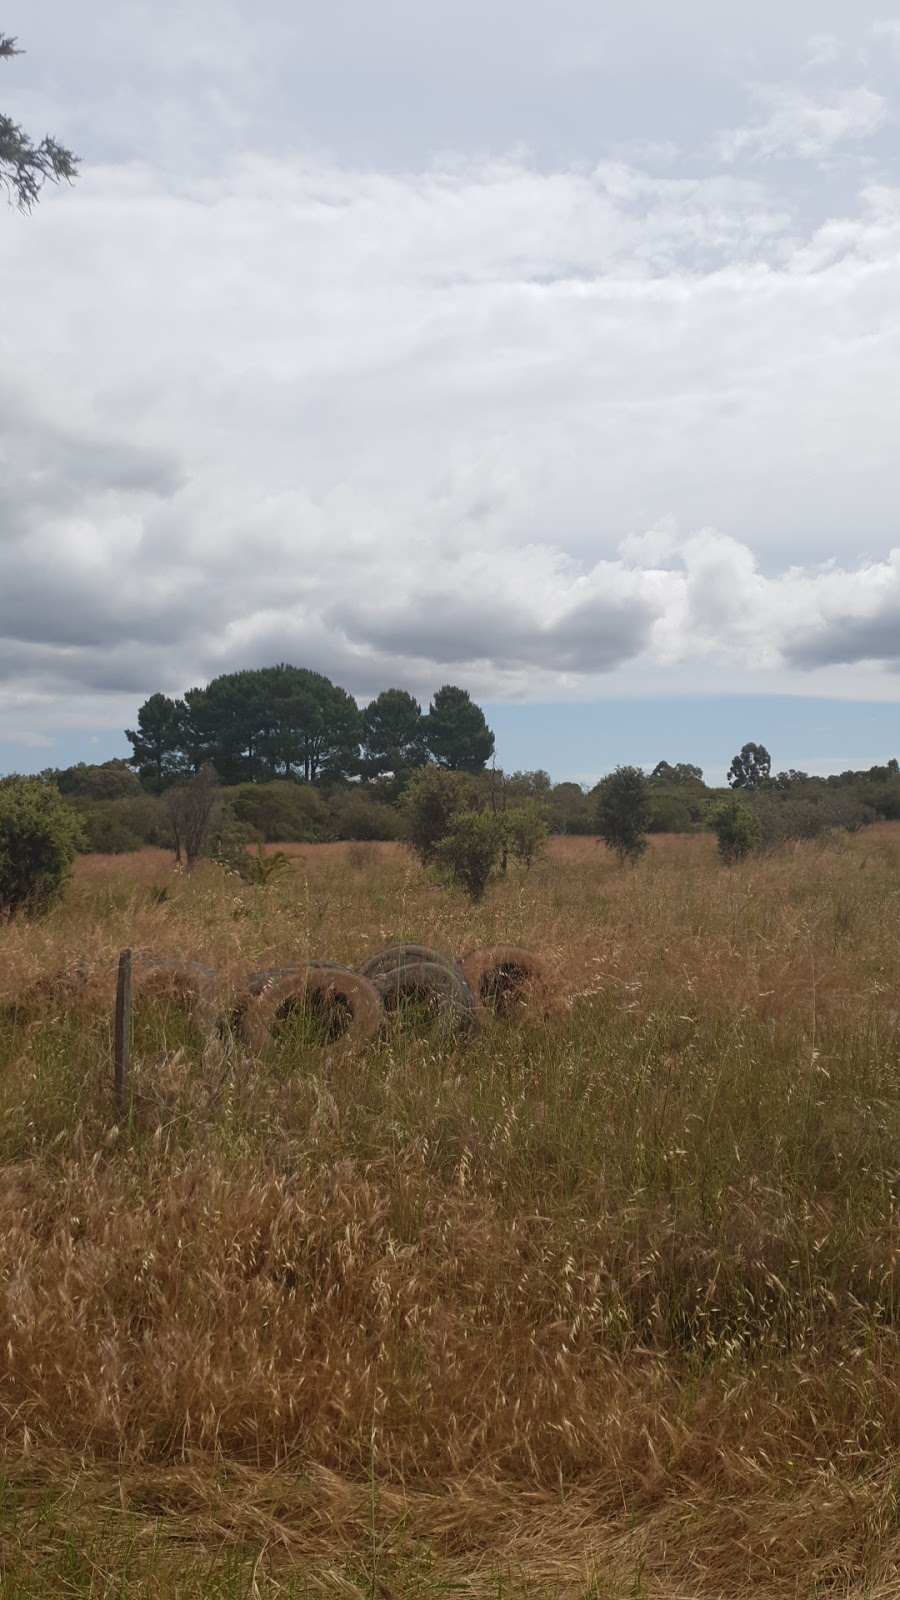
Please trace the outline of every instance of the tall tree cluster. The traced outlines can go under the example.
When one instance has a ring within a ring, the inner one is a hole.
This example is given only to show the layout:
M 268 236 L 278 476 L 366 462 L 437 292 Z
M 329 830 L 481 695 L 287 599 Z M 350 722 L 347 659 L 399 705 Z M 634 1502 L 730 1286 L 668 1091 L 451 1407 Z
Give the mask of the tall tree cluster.
M 139 708 L 136 728 L 125 732 L 132 746 L 131 762 L 143 780 L 160 788 L 210 763 L 226 785 L 284 778 L 308 781 L 359 774 L 370 777 L 408 772 L 430 760 L 448 770 L 480 772 L 494 752 L 494 738 L 481 711 L 465 690 L 449 685 L 437 691 L 426 714 L 412 695 L 400 689 L 384 690 L 361 712 L 352 696 L 320 673 L 285 663 L 221 675 L 202 688 L 190 688 L 180 700 L 156 692 Z

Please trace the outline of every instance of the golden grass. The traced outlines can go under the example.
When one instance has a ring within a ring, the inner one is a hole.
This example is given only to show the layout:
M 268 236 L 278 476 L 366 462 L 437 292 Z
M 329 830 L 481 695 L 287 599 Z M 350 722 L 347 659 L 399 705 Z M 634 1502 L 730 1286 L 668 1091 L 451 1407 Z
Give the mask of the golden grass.
M 478 906 L 430 884 L 400 846 L 299 847 L 288 879 L 257 889 L 210 869 L 178 876 L 163 853 L 81 861 L 68 899 L 42 923 L 3 928 L 0 937 L 0 1175 L 0 1428 L 6 1464 L 7 1567 L 0 1598 L 44 1593 L 70 1547 L 90 1576 L 62 1592 L 101 1594 L 95 1574 L 131 1561 L 128 1593 L 292 1593 L 704 1596 L 894 1595 L 900 1546 L 900 1034 L 898 1027 L 900 828 L 889 826 L 725 870 L 707 839 L 658 839 L 637 869 L 622 869 L 592 840 L 556 841 L 542 864 L 495 886 Z M 233 992 L 245 971 L 318 957 L 358 964 L 383 945 L 412 940 L 455 950 L 509 942 L 542 954 L 560 975 L 560 1005 L 540 1022 L 495 1022 L 470 1042 L 395 1030 L 364 1053 L 297 1045 L 258 1063 L 231 1037 L 207 1039 L 176 1008 L 158 1004 L 137 1014 L 130 1114 L 115 1125 L 109 1051 L 115 955 L 125 943 L 209 963 Z M 11 1003 L 80 956 L 102 960 L 79 1002 L 51 983 L 37 1004 Z

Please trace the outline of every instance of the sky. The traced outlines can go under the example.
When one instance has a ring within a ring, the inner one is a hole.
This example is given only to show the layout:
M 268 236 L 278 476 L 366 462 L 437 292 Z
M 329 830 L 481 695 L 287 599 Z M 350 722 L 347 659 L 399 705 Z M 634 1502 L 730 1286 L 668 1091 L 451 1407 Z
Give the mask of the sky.
M 0 207 L 0 772 L 128 754 L 123 732 L 151 692 L 176 694 L 221 672 L 287 660 L 325 673 L 361 700 L 396 685 L 427 701 L 444 682 L 464 685 L 488 711 L 501 764 L 589 782 L 620 761 L 693 760 L 716 782 L 746 738 L 767 743 L 776 766 L 836 771 L 900 754 L 900 181 L 900 21 L 870 0 L 678 0 L 452 0 L 305 0 L 83 0 L 4 0 L 0 25 L 27 53 L 0 66 L 0 108 L 36 138 L 49 131 L 83 158 L 77 184 L 47 191 L 31 216 Z

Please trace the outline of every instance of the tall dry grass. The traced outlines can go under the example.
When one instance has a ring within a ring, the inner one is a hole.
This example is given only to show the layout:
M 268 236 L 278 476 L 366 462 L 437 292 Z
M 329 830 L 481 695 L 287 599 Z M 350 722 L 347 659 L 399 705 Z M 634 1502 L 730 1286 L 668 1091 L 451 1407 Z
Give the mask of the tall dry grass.
M 288 880 L 257 890 L 212 870 L 177 877 L 163 854 L 82 862 L 69 899 L 45 921 L 0 932 L 0 990 L 11 1001 L 73 957 L 109 957 L 78 1006 L 50 985 L 31 1003 L 7 1005 L 0 1027 L 0 1416 L 20 1561 L 40 1572 L 39 1498 L 51 1482 L 72 1485 L 71 1522 L 90 1549 L 100 1505 L 144 1530 L 163 1507 L 164 1528 L 266 1554 L 254 1580 L 288 1592 L 300 1560 L 309 1593 L 439 1592 L 562 1594 L 891 1594 L 900 1546 L 900 1034 L 897 1002 L 900 829 L 887 827 L 725 870 L 705 839 L 661 839 L 638 869 L 620 869 L 593 841 L 559 841 L 541 866 L 496 886 L 478 907 L 431 885 L 397 846 L 304 848 Z M 549 1019 L 495 1026 L 459 1044 L 398 1029 L 360 1056 L 306 1045 L 255 1063 L 229 1037 L 204 1039 L 178 1011 L 155 1007 L 136 1018 L 133 1098 L 122 1123 L 112 1116 L 110 1048 L 113 955 L 126 942 L 209 962 L 233 991 L 243 971 L 315 955 L 358 963 L 381 945 L 410 938 L 462 951 L 477 943 L 516 942 L 547 956 L 560 972 L 560 1005 Z

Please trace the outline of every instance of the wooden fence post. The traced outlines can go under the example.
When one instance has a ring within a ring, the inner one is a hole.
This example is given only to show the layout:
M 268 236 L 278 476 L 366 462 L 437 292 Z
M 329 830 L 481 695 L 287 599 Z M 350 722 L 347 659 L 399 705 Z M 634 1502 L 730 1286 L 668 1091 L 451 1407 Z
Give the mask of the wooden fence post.
M 117 1110 L 122 1111 L 129 1064 L 131 1025 L 132 965 L 132 952 L 130 948 L 121 952 L 119 959 L 115 1019 L 114 1090 Z

